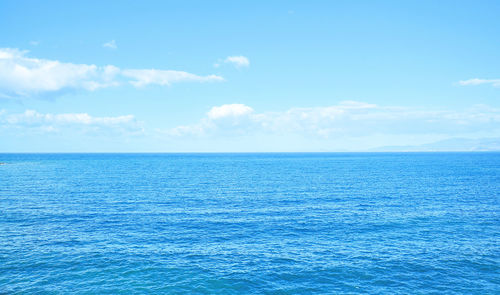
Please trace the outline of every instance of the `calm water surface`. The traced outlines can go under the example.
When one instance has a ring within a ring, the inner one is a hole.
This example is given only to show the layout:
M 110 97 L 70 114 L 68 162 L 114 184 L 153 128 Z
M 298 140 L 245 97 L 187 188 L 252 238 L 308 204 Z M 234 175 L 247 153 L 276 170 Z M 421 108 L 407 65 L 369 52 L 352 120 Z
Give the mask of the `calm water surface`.
M 326 293 L 417 294 L 500 294 L 500 153 L 342 153 L 338 154 L 0 154 L 0 190 L 0 293 L 11 294 L 117 294 L 143 293 L 202 294 L 322 294 Z

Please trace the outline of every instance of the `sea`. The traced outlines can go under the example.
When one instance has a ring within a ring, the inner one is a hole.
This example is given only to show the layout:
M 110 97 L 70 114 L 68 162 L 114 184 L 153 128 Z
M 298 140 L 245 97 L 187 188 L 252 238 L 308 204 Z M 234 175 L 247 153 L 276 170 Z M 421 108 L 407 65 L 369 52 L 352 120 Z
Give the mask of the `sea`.
M 325 153 L 145 154 L 0 154 L 0 239 L 0 294 L 500 294 L 500 152 L 464 152 L 460 153 Z

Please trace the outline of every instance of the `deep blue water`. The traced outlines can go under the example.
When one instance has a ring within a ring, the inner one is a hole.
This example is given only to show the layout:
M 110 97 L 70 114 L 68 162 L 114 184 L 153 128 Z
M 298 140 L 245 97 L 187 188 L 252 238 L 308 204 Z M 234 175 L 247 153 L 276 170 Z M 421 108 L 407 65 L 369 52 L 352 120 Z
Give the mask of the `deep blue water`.
M 0 190 L 0 293 L 83 294 L 177 293 L 181 294 L 307 294 L 311 293 L 430 294 L 500 294 L 500 153 L 357 153 L 321 154 L 0 154 Z

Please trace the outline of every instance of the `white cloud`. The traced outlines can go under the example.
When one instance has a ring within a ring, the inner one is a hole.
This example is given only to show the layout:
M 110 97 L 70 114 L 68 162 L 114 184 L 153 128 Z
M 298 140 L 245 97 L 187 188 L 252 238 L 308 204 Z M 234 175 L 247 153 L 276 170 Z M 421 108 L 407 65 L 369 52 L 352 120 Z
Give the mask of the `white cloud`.
M 500 79 L 481 79 L 476 78 L 472 79 L 459 81 L 459 84 L 463 86 L 474 86 L 484 84 L 490 84 L 495 87 L 500 87 Z
M 4 95 L 27 96 L 47 92 L 53 92 L 68 89 L 79 89 L 92 90 L 115 85 L 114 76 L 118 68 L 111 66 L 100 67 L 93 65 L 65 63 L 50 60 L 30 58 L 26 57 L 26 52 L 15 49 L 0 49 L 0 92 L 4 92 Z
M 214 75 L 200 76 L 182 71 L 130 69 L 121 69 L 113 65 L 103 66 L 67 63 L 54 60 L 50 60 L 27 57 L 27 51 L 21 51 L 17 49 L 0 49 L 0 97 L 22 97 L 35 96 L 71 90 L 82 90 L 93 91 L 100 88 L 117 86 L 124 82 L 128 82 L 137 87 L 144 86 L 150 84 L 168 85 L 179 82 L 195 82 L 224 81 L 222 77 Z
M 216 132 L 234 134 L 234 133 L 241 134 L 246 131 L 254 125 L 254 119 L 253 114 L 254 110 L 250 107 L 243 104 L 227 104 L 225 105 L 217 106 L 213 107 L 207 112 L 206 117 L 201 119 L 198 123 L 190 125 L 183 125 L 167 130 L 159 130 L 160 134 L 165 134 L 169 136 L 173 136 L 177 137 L 182 136 L 206 136 Z M 230 126 L 230 129 L 225 127 Z
M 62 114 L 40 113 L 34 110 L 26 110 L 24 113 L 10 114 L 4 111 L 0 111 L 0 128 L 9 129 L 15 128 L 19 129 L 45 131 L 58 131 L 65 128 L 73 130 L 78 130 L 78 128 L 91 128 L 88 130 L 98 130 L 105 129 L 110 130 L 112 129 L 124 131 L 124 130 L 138 132 L 142 132 L 142 123 L 136 120 L 133 115 L 127 115 L 111 117 L 94 117 L 86 113 L 64 113 Z
M 230 63 L 234 65 L 234 66 L 238 68 L 241 67 L 248 67 L 250 64 L 249 60 L 247 57 L 243 56 L 229 56 L 223 61 L 226 63 Z
M 253 109 L 243 104 L 227 104 L 225 105 L 212 107 L 210 111 L 207 114 L 208 118 L 214 120 L 223 118 L 228 117 L 235 117 L 247 115 L 253 112 Z
M 378 134 L 457 134 L 482 130 L 500 131 L 500 110 L 484 106 L 477 106 L 461 111 L 435 110 L 399 107 L 392 106 L 386 107 L 367 103 L 351 101 L 345 101 L 336 105 L 324 107 L 302 108 L 293 108 L 280 112 L 271 112 L 257 113 L 251 107 L 241 104 L 231 104 L 213 107 L 207 113 L 199 122 L 191 125 L 179 126 L 164 132 L 165 134 L 175 136 L 208 136 L 220 134 L 227 135 L 245 135 L 267 134 L 286 135 L 284 134 L 330 139 L 340 136 L 344 137 L 363 136 Z
M 112 125 L 129 123 L 135 120 L 134 115 L 129 115 L 113 117 L 93 117 L 86 113 L 82 113 L 48 114 L 39 113 L 33 110 L 27 110 L 23 113 L 19 114 L 12 114 L 7 116 L 4 121 L 10 124 L 23 124 L 27 125 L 38 124 L 63 124 L 104 125 Z
M 111 40 L 111 41 L 104 43 L 102 46 L 106 48 L 113 49 L 117 49 L 117 46 L 115 40 Z
M 123 70 L 122 73 L 123 76 L 134 79 L 130 83 L 136 87 L 140 87 L 145 86 L 150 84 L 165 85 L 171 85 L 172 83 L 185 82 L 202 82 L 221 81 L 225 80 L 221 77 L 216 75 L 200 76 L 186 72 L 181 71 L 167 70 L 158 70 L 152 69 L 148 70 L 144 70 Z

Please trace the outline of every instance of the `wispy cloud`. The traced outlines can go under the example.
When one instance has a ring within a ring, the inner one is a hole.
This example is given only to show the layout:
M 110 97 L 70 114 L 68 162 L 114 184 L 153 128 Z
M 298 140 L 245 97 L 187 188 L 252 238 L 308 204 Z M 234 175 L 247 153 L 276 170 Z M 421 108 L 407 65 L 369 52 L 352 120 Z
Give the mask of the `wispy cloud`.
M 490 84 L 494 87 L 500 87 L 500 79 L 481 79 L 476 78 L 472 79 L 459 81 L 459 84 L 463 86 L 474 86 L 484 84 Z
M 225 63 L 229 63 L 233 65 L 238 68 L 243 67 L 248 67 L 250 64 L 250 62 L 248 58 L 244 56 L 228 56 L 224 61 Z
M 115 40 L 110 40 L 112 41 L 107 42 L 102 45 L 104 48 L 115 49 L 117 49 L 117 46 Z
M 166 70 L 156 70 L 153 69 L 149 70 L 123 70 L 122 75 L 129 78 L 134 79 L 129 82 L 136 87 L 142 87 L 150 84 L 163 85 L 171 85 L 172 83 L 185 82 L 204 82 L 221 81 L 225 80 L 221 77 L 216 75 L 200 76 L 186 72 L 182 71 Z
M 17 49 L 0 49 L 0 97 L 23 97 L 34 96 L 71 90 L 82 90 L 93 91 L 100 88 L 119 86 L 125 82 L 137 87 L 141 87 L 149 84 L 168 85 L 180 82 L 197 82 L 224 81 L 222 77 L 214 75 L 201 76 L 181 71 L 146 69 L 121 69 L 112 65 L 102 66 L 68 63 L 52 60 L 33 58 L 27 56 L 27 51 L 21 51 Z
M 0 111 L 0 127 L 4 129 L 15 129 L 32 130 L 50 132 L 56 132 L 62 129 L 69 128 L 72 130 L 78 130 L 84 128 L 88 131 L 94 131 L 103 129 L 110 130 L 115 130 L 131 132 L 143 132 L 142 123 L 136 120 L 133 115 L 129 115 L 110 117 L 95 117 L 85 113 L 65 113 L 61 114 L 41 113 L 34 110 L 27 110 L 22 113 L 9 114 L 5 111 Z

